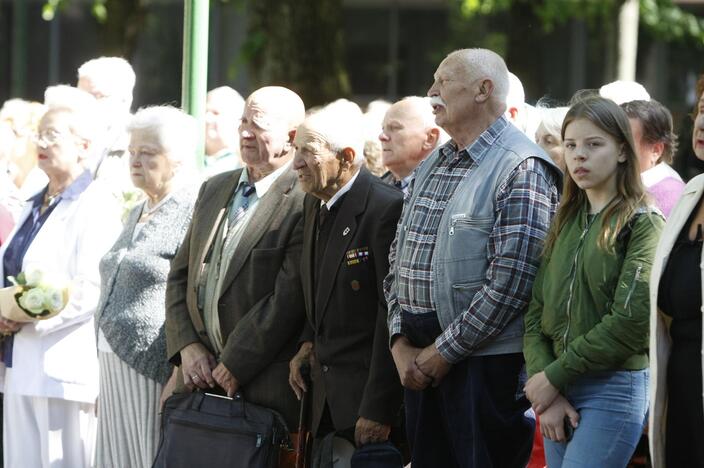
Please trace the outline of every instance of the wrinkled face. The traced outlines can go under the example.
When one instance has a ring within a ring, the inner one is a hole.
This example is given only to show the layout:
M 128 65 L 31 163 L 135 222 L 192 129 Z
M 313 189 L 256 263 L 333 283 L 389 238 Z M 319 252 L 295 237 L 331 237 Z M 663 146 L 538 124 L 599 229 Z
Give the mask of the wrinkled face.
M 588 192 L 598 193 L 616 193 L 616 178 L 618 163 L 625 162 L 626 157 L 622 152 L 621 146 L 614 137 L 601 129 L 587 119 L 580 118 L 570 122 L 565 130 L 564 146 L 565 150 L 565 162 L 570 175 L 578 187 Z
M 693 129 L 692 142 L 693 150 L 697 158 L 704 161 L 704 93 L 698 102 L 698 111 L 695 120 Z
M 479 80 L 469 76 L 460 58 L 452 56 L 442 61 L 434 75 L 434 82 L 427 94 L 432 99 L 433 109 L 436 124 L 445 129 L 452 135 L 451 129 L 462 124 L 465 119 L 473 114 L 476 106 L 474 102 L 473 89 L 477 84 Z
M 560 135 L 550 134 L 542 123 L 541 123 L 536 131 L 536 142 L 550 157 L 561 170 L 565 172 L 566 168 L 564 160 L 564 149 Z
M 644 139 L 642 122 L 636 118 L 629 118 L 631 128 L 641 173 L 655 166 L 661 155 L 658 152 L 654 144 L 649 143 Z
M 87 144 L 83 139 L 74 134 L 70 127 L 70 117 L 64 113 L 49 112 L 40 120 L 37 137 L 38 157 L 38 167 L 50 176 L 54 174 L 63 174 L 70 173 L 76 170 L 86 152 Z
M 341 161 L 337 154 L 329 149 L 327 143 L 322 136 L 313 129 L 307 128 L 304 123 L 298 129 L 294 139 L 295 156 L 293 162 L 293 169 L 297 171 L 299 181 L 303 191 L 316 195 L 335 185 L 340 177 Z
M 154 132 L 148 129 L 139 129 L 131 132 L 128 150 L 130 157 L 130 176 L 134 185 L 152 196 L 162 194 L 172 179 L 175 173 L 175 166 L 167 151 L 161 144 Z
M 289 158 L 282 158 L 289 151 L 289 137 L 287 123 L 264 105 L 259 104 L 256 99 L 251 99 L 246 103 L 239 127 L 241 159 L 247 166 L 254 167 L 265 165 L 271 165 L 275 167 L 280 167 L 287 162 Z
M 382 148 L 382 163 L 397 175 L 398 170 L 404 173 L 408 170 L 412 171 L 425 152 L 424 144 L 427 138 L 425 125 L 422 118 L 414 106 L 408 103 L 400 102 L 390 107 L 386 114 L 382 123 L 382 132 L 379 136 Z
M 230 109 L 218 102 L 217 99 L 208 96 L 206 99 L 205 120 L 206 136 L 206 147 L 209 141 L 220 141 L 237 143 L 238 135 L 238 128 L 241 116 L 236 114 L 233 109 Z

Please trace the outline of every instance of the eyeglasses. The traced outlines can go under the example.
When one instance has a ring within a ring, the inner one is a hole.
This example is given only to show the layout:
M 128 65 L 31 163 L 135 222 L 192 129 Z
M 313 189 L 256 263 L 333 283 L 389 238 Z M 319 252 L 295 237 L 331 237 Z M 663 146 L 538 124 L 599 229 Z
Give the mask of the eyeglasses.
M 50 145 L 54 145 L 65 135 L 57 131 L 49 130 L 48 132 L 35 134 L 33 138 L 34 143 L 40 146 L 45 145 L 43 144 Z

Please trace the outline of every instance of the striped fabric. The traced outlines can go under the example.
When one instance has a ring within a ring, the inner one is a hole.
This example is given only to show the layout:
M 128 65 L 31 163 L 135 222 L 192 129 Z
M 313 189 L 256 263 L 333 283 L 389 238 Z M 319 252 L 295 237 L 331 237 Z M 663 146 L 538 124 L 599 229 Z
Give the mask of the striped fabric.
M 97 456 L 96 467 L 101 468 L 150 468 L 158 447 L 160 425 L 159 410 L 159 400 L 162 389 L 162 385 L 138 373 L 113 353 L 99 352 L 100 376 L 100 392 L 98 402 L 98 425 Z

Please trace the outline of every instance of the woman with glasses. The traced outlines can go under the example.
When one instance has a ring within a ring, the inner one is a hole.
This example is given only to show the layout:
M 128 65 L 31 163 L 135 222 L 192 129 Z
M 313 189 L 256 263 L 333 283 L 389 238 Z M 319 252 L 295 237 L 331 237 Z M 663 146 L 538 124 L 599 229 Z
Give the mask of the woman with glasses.
M 112 244 L 121 228 L 119 204 L 111 193 L 93 180 L 82 164 L 92 147 L 94 117 L 89 108 L 56 108 L 48 111 L 41 119 L 36 140 L 38 147 L 38 166 L 48 177 L 48 185 L 28 201 L 7 241 L 0 249 L 0 277 L 8 287 L 7 277 L 35 269 L 67 283 L 70 291 L 67 305 L 58 315 L 46 320 L 19 323 L 0 318 L 0 332 L 7 335 L 3 342 L 3 362 L 0 371 L 4 376 L 3 395 L 4 467 L 82 468 L 92 466 L 96 426 L 95 403 L 98 391 L 98 366 L 93 318 L 99 295 L 98 261 Z
M 160 401 L 169 396 L 175 382 L 167 356 L 164 326 L 166 281 L 171 261 L 182 241 L 189 224 L 196 194 L 193 163 L 196 152 L 197 128 L 194 119 L 176 108 L 163 106 L 140 109 L 128 124 L 130 176 L 134 185 L 145 193 L 146 199 L 130 212 L 121 235 L 100 262 L 101 294 L 96 316 L 100 370 L 99 418 L 97 456 L 97 467 L 151 467 L 158 446 Z

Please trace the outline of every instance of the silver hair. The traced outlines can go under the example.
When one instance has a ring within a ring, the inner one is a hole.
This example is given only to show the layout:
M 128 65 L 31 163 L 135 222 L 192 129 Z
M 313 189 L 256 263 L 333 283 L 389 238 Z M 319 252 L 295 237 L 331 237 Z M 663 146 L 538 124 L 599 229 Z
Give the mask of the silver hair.
M 561 131 L 563 122 L 569 107 L 557 107 L 553 108 L 541 107 L 536 107 L 541 119 L 540 122 L 549 134 L 561 140 Z
M 98 112 L 97 102 L 93 96 L 86 92 L 68 85 L 56 85 L 45 88 L 45 105 L 47 109 L 45 116 L 51 113 L 70 114 L 70 129 L 78 136 L 89 141 L 96 141 L 100 136 L 103 126 L 103 121 Z
M 314 130 L 321 135 L 326 142 L 331 151 L 338 153 L 346 148 L 354 149 L 355 155 L 354 165 L 359 165 L 364 164 L 365 160 L 364 153 L 364 139 L 362 131 L 362 116 L 361 111 L 358 112 L 352 111 L 350 107 L 346 105 L 336 105 L 334 106 L 329 106 L 307 117 L 303 123 L 306 127 Z
M 127 129 L 129 133 L 142 130 L 148 132 L 155 137 L 170 159 L 182 172 L 183 168 L 193 168 L 197 152 L 198 134 L 198 126 L 195 119 L 180 109 L 170 106 L 152 106 L 139 109 L 132 117 L 127 125 Z
M 471 80 L 480 78 L 492 81 L 494 87 L 493 94 L 494 99 L 500 102 L 505 102 L 509 88 L 509 80 L 507 67 L 503 58 L 491 50 L 478 48 L 471 48 L 457 50 L 449 54 L 446 58 L 455 57 L 459 58 L 464 66 L 466 73 L 466 79 Z
M 77 72 L 78 78 L 84 77 L 90 79 L 103 94 L 107 96 L 116 96 L 125 104 L 127 108 L 131 107 L 134 85 L 135 87 L 136 77 L 134 70 L 126 59 L 119 57 L 99 57 L 88 61 L 84 63 L 79 67 Z
M 599 96 L 610 99 L 620 105 L 624 103 L 639 100 L 650 101 L 650 95 L 642 84 L 632 81 L 619 80 L 603 85 L 599 90 Z
M 210 90 L 207 94 L 207 98 L 215 99 L 230 111 L 237 115 L 241 114 L 244 107 L 245 100 L 237 91 L 229 86 L 221 86 Z

